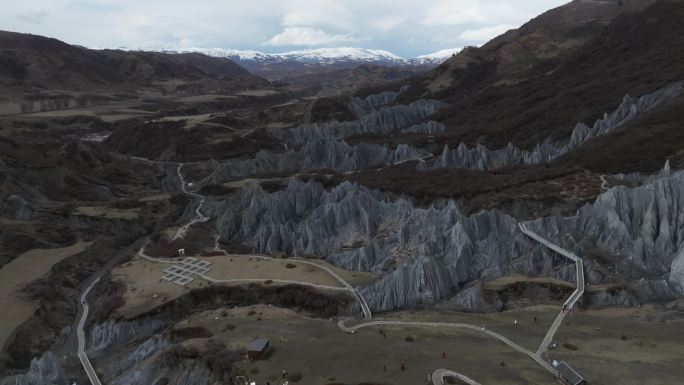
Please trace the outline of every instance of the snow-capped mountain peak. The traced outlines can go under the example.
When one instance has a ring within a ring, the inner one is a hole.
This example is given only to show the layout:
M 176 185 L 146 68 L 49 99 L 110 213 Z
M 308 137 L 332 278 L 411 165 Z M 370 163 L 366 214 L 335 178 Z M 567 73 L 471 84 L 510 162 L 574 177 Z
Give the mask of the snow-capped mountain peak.
M 301 50 L 294 51 L 278 54 L 278 56 L 300 61 L 313 61 L 317 62 L 336 61 L 376 61 L 403 62 L 405 59 L 388 51 L 383 50 L 347 47 L 338 47 L 334 48 L 324 48 Z
M 137 49 L 137 50 L 173 53 L 201 53 L 208 56 L 228 58 L 246 64 L 252 62 L 292 62 L 326 64 L 362 62 L 369 62 L 383 64 L 412 65 L 439 64 L 461 50 L 461 48 L 444 49 L 437 52 L 407 59 L 385 50 L 350 47 L 338 47 L 297 50 L 283 53 L 268 53 L 252 50 L 243 50 L 216 48 L 205 48 L 189 47 L 191 48 L 167 49 Z

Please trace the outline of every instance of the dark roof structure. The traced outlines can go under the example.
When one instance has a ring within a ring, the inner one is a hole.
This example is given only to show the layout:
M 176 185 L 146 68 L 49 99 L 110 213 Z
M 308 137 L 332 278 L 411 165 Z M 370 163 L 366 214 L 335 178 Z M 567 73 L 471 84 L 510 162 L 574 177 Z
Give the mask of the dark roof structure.
M 566 380 L 568 384 L 573 385 L 578 385 L 586 383 L 587 380 L 583 377 L 574 369 L 570 365 L 563 361 L 558 364 L 557 369 L 560 375 Z
M 259 352 L 263 351 L 267 348 L 269 344 L 269 340 L 267 339 L 256 339 L 249 345 L 248 350 L 248 351 L 252 351 Z

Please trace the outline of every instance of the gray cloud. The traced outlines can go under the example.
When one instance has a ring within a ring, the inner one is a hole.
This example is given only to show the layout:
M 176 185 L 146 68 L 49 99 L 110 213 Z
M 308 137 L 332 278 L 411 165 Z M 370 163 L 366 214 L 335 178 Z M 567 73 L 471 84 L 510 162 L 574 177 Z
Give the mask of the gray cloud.
M 320 46 L 341 43 L 359 42 L 364 39 L 345 34 L 330 34 L 319 29 L 308 27 L 286 27 L 282 32 L 269 39 L 264 45 L 279 46 Z
M 47 15 L 48 17 L 48 12 L 42 11 L 38 11 L 34 12 L 22 13 L 16 15 L 17 17 L 18 18 L 28 23 L 35 24 L 40 24 Z
M 261 50 L 276 52 L 311 47 L 352 45 L 367 48 L 385 49 L 406 57 L 421 55 L 443 49 L 483 43 L 494 35 L 510 27 L 516 27 L 542 12 L 567 2 L 563 0 L 511 0 L 507 1 L 485 0 L 395 0 L 391 2 L 366 0 L 196 0 L 192 2 L 180 0 L 25 0 L 5 3 L 0 18 L 3 29 L 44 35 L 61 39 L 69 43 L 93 47 L 174 48 L 185 46 L 212 47 Z

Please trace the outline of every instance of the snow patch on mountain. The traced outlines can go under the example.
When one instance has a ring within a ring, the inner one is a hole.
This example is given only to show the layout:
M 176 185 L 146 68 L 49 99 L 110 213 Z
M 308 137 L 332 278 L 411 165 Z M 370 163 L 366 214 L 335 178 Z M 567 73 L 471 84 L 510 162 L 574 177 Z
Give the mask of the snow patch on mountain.
M 463 50 L 463 47 L 456 48 L 452 48 L 440 50 L 436 52 L 424 55 L 420 55 L 410 60 L 421 63 L 433 63 L 438 64 L 448 59 L 453 55 L 457 54 Z

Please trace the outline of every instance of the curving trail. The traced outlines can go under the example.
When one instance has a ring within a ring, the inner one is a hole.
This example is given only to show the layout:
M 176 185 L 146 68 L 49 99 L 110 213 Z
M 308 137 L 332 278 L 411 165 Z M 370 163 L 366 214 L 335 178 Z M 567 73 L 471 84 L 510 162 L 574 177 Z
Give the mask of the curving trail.
M 291 259 L 292 262 L 304 264 L 323 270 L 340 283 L 342 287 L 317 284 L 300 281 L 273 279 L 218 279 L 205 275 L 197 275 L 201 278 L 213 283 L 263 283 L 267 281 L 307 286 L 325 290 L 344 291 L 351 293 L 357 300 L 362 310 L 365 322 L 351 326 L 345 324 L 352 319 L 348 318 L 338 320 L 338 326 L 343 332 L 354 333 L 363 328 L 387 325 L 401 326 L 440 327 L 463 329 L 487 335 L 498 340 L 518 352 L 527 356 L 553 375 L 558 377 L 558 371 L 542 358 L 568 310 L 572 309 L 583 295 L 584 289 L 583 265 L 581 258 L 553 244 L 526 228 L 524 224 L 519 223 L 520 230 L 533 239 L 543 245 L 575 262 L 577 271 L 577 288 L 565 302 L 563 308 L 554 321 L 537 351 L 533 352 L 521 346 L 500 334 L 477 325 L 458 323 L 414 321 L 384 320 L 369 321 L 373 318 L 371 311 L 365 300 L 352 285 L 346 281 L 330 268 L 310 261 L 299 259 Z M 187 184 L 182 173 L 183 163 L 178 163 L 177 173 L 181 184 L 181 190 L 185 194 L 200 201 L 195 210 L 195 217 L 177 231 L 174 239 L 182 237 L 192 225 L 210 220 L 200 212 L 207 197 L 187 190 Z M 446 369 L 436 369 L 431 376 L 433 385 L 443 385 L 445 377 L 454 377 L 470 385 L 482 385 L 476 381 L 460 373 Z M 174 264 L 178 260 L 156 258 L 148 256 L 144 253 L 145 244 L 138 251 L 139 257 L 155 262 Z M 229 255 L 219 244 L 220 236 L 215 236 L 214 250 L 225 255 Z M 283 261 L 280 259 L 259 255 L 243 255 L 246 257 L 272 261 Z M 606 189 L 607 182 L 602 174 L 602 188 Z M 86 306 L 84 315 L 88 315 Z M 91 381 L 93 385 L 102 385 Z M 81 319 L 84 323 L 85 316 Z
M 177 230 L 177 231 L 173 239 L 183 238 L 189 228 L 193 225 L 197 223 L 202 223 L 208 221 L 210 218 L 203 215 L 201 211 L 206 199 L 206 197 L 196 193 L 187 190 L 187 184 L 185 180 L 181 171 L 184 164 L 179 162 L 177 170 L 177 174 L 181 183 L 181 189 L 184 194 L 191 197 L 195 198 L 199 200 L 199 204 L 195 209 L 195 217 L 189 222 Z
M 548 248 L 572 260 L 576 266 L 577 285 L 575 290 L 568 299 L 564 302 L 563 307 L 547 332 L 536 353 L 526 349 L 500 334 L 480 326 L 456 323 L 407 321 L 380 320 L 367 322 L 351 326 L 345 325 L 350 319 L 343 319 L 338 322 L 338 327 L 348 333 L 353 333 L 362 328 L 385 325 L 443 327 L 466 329 L 486 334 L 497 339 L 517 351 L 529 357 L 553 375 L 558 377 L 558 371 L 542 358 L 567 313 L 574 308 L 584 293 L 584 284 L 583 261 L 576 255 L 550 242 L 526 228 L 525 223 L 519 223 L 520 230 L 531 238 Z M 437 369 L 432 375 L 433 385 L 443 385 L 444 377 L 455 377 L 471 385 L 480 385 L 476 381 L 460 373 L 445 369 Z
M 298 281 L 271 279 L 229 279 L 223 280 L 210 277 L 206 275 L 198 275 L 209 282 L 222 283 L 259 282 L 270 281 L 291 284 L 296 284 L 330 290 L 347 291 L 351 293 L 359 303 L 365 318 L 369 319 L 372 318 L 372 313 L 364 298 L 358 293 L 356 289 L 333 270 L 330 268 L 307 260 L 294 259 L 293 262 L 304 264 L 323 270 L 337 281 L 341 283 L 343 287 L 337 287 L 326 285 L 320 285 L 302 281 Z M 197 223 L 208 221 L 210 218 L 206 217 L 201 211 L 203 205 L 206 199 L 205 196 L 187 190 L 187 184 L 182 172 L 183 163 L 178 163 L 177 174 L 181 184 L 181 189 L 183 193 L 191 197 L 198 199 L 199 203 L 195 210 L 195 217 L 178 229 L 174 238 L 175 239 L 183 237 L 189 227 Z M 144 251 L 146 244 L 143 244 L 136 255 L 142 258 L 154 262 L 171 264 L 175 264 L 180 259 L 167 259 L 157 258 L 146 255 Z M 221 248 L 219 242 L 221 236 L 215 236 L 214 250 L 222 253 L 227 256 L 229 254 Z M 247 257 L 272 261 L 282 261 L 282 260 L 270 257 L 255 255 L 244 255 Z M 162 162 L 150 161 L 154 163 L 164 163 Z M 149 161 L 141 157 L 140 160 Z
M 145 246 L 146 248 L 148 242 L 145 242 L 140 248 L 137 253 L 137 256 L 152 262 L 160 263 L 173 264 L 180 262 L 181 258 L 159 258 L 148 256 L 145 252 Z
M 469 385 L 481 385 L 480 383 L 464 375 L 454 371 L 445 369 L 438 369 L 433 372 L 431 377 L 432 383 L 436 385 L 440 385 L 444 384 L 444 377 L 453 377 Z
M 583 262 L 581 258 L 570 252 L 550 242 L 525 227 L 525 223 L 519 223 L 519 227 L 521 231 L 536 241 L 555 252 L 564 256 L 574 262 L 576 267 L 576 288 L 568 299 L 564 303 L 562 308 L 547 333 L 536 353 L 540 358 L 548 349 L 548 347 L 565 317 L 574 307 L 581 298 L 584 292 L 585 284 L 583 269 Z
M 548 363 L 535 353 L 521 346 L 502 335 L 486 328 L 470 324 L 438 322 L 414 321 L 404 321 L 382 320 L 366 322 L 352 326 L 346 326 L 346 322 L 350 319 L 343 319 L 338 322 L 338 327 L 342 330 L 348 333 L 353 333 L 362 328 L 376 326 L 388 326 L 386 325 L 403 326 L 434 327 L 442 327 L 462 329 L 466 329 L 485 334 L 502 342 L 517 351 L 526 355 L 552 374 L 557 376 L 557 371 Z M 433 385 L 441 385 L 441 382 L 434 382 L 435 377 L 433 373 Z M 437 369 L 442 373 L 451 372 L 446 369 Z M 442 378 L 437 376 L 440 380 Z
M 601 189 L 605 191 L 607 191 L 609 190 L 608 186 L 607 182 L 608 183 L 606 179 L 605 180 L 606 175 L 605 174 L 601 174 L 603 175 L 600 175 L 601 185 Z
M 364 315 L 364 318 L 371 319 L 372 315 L 371 311 L 364 298 L 360 295 L 356 289 L 332 269 L 326 266 L 315 263 L 310 261 L 298 259 L 290 259 L 294 262 L 304 264 L 323 270 L 344 286 L 343 288 L 337 288 L 350 292 L 358 301 Z M 243 255 L 246 257 L 270 261 L 281 261 L 283 260 L 259 255 Z M 227 256 L 228 254 L 225 250 L 221 248 L 219 242 L 221 236 L 216 236 L 215 241 L 214 250 L 222 253 Z M 296 283 L 308 285 L 315 285 L 307 283 L 281 280 L 271 280 L 275 282 L 281 281 L 289 283 Z
M 86 344 L 84 327 L 86 322 L 89 310 L 89 306 L 87 302 L 87 297 L 92 288 L 99 282 L 99 276 L 84 290 L 79 300 L 80 304 L 82 307 L 82 314 L 77 326 L 77 336 L 78 342 L 77 355 L 90 381 L 91 385 L 102 385 L 85 351 Z
M 308 282 L 291 280 L 275 279 L 266 279 L 258 278 L 252 279 L 248 278 L 240 279 L 217 279 L 210 277 L 206 275 L 197 275 L 201 278 L 213 283 L 261 283 L 270 282 L 286 284 L 292 284 L 312 287 L 325 290 L 340 291 L 348 292 L 348 288 L 341 287 L 318 284 Z

